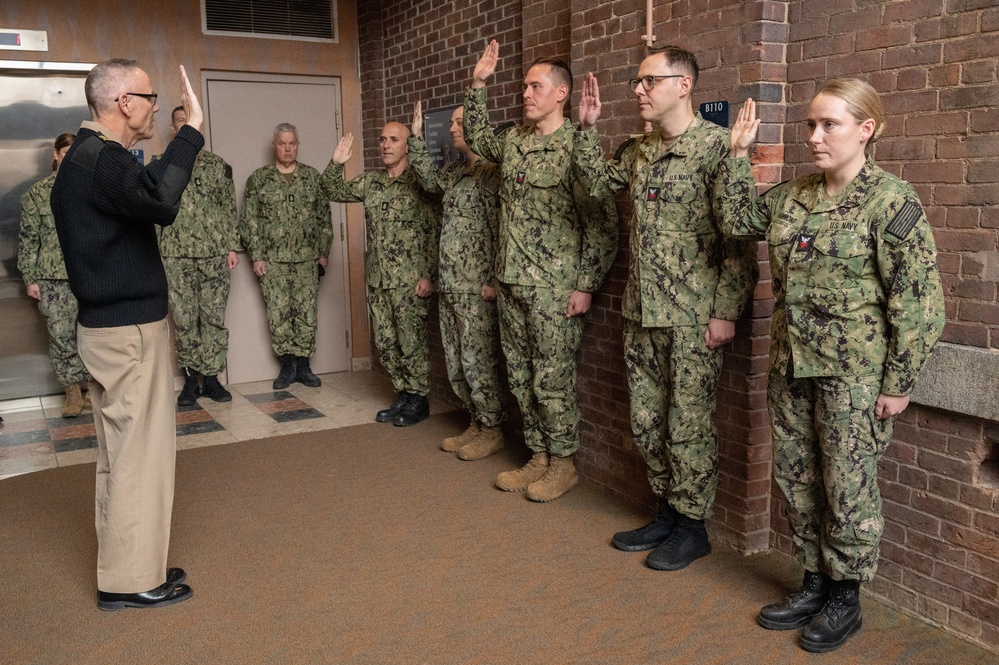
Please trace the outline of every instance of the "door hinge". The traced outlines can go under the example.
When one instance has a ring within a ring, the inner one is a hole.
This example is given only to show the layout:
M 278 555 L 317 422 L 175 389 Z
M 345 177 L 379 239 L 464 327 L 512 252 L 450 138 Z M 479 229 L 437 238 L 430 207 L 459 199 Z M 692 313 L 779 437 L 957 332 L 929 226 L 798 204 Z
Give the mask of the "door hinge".
M 343 222 L 340 223 L 341 241 L 343 242 L 345 238 L 344 233 L 344 226 Z
M 345 330 L 345 336 L 346 348 L 350 350 L 350 332 L 349 330 Z

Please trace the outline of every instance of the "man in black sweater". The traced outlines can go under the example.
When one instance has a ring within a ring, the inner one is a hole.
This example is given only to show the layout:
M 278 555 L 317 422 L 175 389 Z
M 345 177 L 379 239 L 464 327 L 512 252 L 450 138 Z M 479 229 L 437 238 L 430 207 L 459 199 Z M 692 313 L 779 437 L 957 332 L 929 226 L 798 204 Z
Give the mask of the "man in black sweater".
M 199 150 L 204 145 L 202 108 L 181 65 L 182 100 L 188 118 L 160 159 L 145 167 L 126 149 L 151 136 L 157 96 L 146 73 L 134 61 L 117 59 L 98 64 L 86 79 L 85 94 L 94 120 L 83 123 L 53 186 L 51 204 L 72 290 L 79 302 L 78 339 L 79 353 L 92 377 L 91 391 L 98 444 L 96 503 L 98 605 L 101 610 L 162 606 L 185 600 L 193 595 L 181 568 L 167 568 L 176 453 L 172 360 L 167 326 L 167 283 L 157 244 L 155 226 L 172 224 Z

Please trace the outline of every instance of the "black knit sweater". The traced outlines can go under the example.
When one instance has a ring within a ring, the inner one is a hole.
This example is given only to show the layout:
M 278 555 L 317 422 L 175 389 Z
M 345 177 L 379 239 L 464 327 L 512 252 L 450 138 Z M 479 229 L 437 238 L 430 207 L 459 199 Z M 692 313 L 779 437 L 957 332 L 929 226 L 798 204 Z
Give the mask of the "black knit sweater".
M 204 144 L 204 137 L 196 130 L 184 125 L 161 157 L 146 167 L 136 161 L 132 154 L 116 141 L 93 129 L 93 123 L 85 123 L 62 162 L 51 195 L 52 210 L 67 269 L 70 286 L 79 303 L 79 322 L 86 327 L 99 328 L 149 323 L 163 319 L 168 312 L 167 283 L 157 243 L 155 225 L 171 225 L 177 215 L 181 196 L 188 182 L 197 154 Z

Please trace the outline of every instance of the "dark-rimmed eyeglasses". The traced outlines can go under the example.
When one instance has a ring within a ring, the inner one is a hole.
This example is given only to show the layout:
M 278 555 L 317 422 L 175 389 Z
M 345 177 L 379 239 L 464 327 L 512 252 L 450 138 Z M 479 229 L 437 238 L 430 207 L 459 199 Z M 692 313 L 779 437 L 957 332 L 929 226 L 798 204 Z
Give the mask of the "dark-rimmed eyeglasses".
M 127 92 L 122 94 L 140 97 L 147 99 L 153 106 L 157 103 L 158 93 L 143 93 Z M 114 99 L 115 103 L 119 101 L 120 97 Z
M 669 75 L 649 75 L 639 78 L 628 79 L 629 86 L 633 89 L 640 83 L 641 83 L 645 91 L 650 91 L 654 88 L 657 81 L 663 79 L 678 78 L 682 78 L 685 74 L 673 74 Z

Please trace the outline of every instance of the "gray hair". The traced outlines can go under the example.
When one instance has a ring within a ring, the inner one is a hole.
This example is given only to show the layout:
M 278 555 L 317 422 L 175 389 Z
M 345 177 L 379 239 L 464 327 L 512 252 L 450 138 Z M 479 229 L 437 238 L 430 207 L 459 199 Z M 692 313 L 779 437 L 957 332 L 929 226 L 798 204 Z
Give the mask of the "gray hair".
M 299 139 L 297 130 L 296 126 L 289 123 L 279 123 L 275 128 L 273 136 L 273 140 L 277 141 L 276 140 L 279 133 L 292 133 L 297 141 Z
M 114 58 L 97 64 L 90 72 L 85 83 L 85 94 L 88 106 L 95 117 L 112 111 L 115 107 L 114 98 L 120 94 L 126 86 L 127 80 L 139 67 L 137 61 L 128 59 Z

